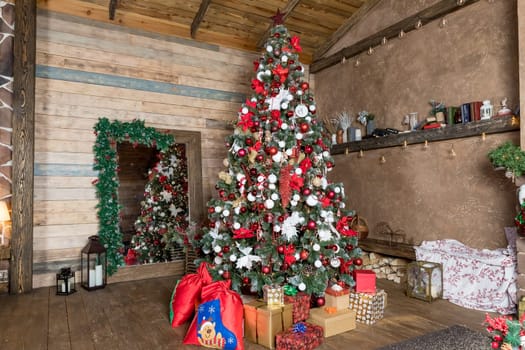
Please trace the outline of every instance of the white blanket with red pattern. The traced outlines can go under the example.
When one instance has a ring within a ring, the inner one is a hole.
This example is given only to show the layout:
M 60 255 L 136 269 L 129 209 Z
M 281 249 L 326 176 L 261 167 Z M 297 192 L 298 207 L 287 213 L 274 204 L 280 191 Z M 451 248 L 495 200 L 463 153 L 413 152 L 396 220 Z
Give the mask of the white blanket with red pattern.
M 416 260 L 421 261 L 428 261 L 441 263 L 443 267 L 443 297 L 453 303 L 467 308 L 504 314 L 512 314 L 516 312 L 516 282 L 517 278 L 516 265 L 516 253 L 511 249 L 479 250 L 468 247 L 456 240 L 447 239 L 435 241 L 425 241 L 419 246 L 414 247 L 416 252 Z

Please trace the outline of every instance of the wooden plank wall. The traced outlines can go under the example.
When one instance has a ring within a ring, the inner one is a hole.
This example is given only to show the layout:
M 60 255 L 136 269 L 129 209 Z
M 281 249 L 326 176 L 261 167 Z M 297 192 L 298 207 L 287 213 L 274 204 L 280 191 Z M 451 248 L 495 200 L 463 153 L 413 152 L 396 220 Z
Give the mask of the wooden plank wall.
M 128 30 L 109 24 L 91 22 L 81 18 L 40 10 L 37 19 L 36 116 L 34 219 L 34 261 L 33 284 L 34 288 L 54 284 L 54 275 L 60 267 L 78 264 L 81 249 L 87 241 L 87 236 L 97 233 L 96 198 L 92 181 L 97 175 L 92 169 L 94 133 L 92 128 L 100 116 L 128 122 L 136 118 L 146 120 L 146 125 L 164 129 L 175 129 L 201 132 L 203 187 L 204 200 L 215 194 L 214 187 L 226 153 L 224 138 L 232 132 L 230 124 L 236 117 L 241 103 L 250 93 L 249 85 L 253 76 L 252 63 L 259 55 L 181 39 L 133 30 Z

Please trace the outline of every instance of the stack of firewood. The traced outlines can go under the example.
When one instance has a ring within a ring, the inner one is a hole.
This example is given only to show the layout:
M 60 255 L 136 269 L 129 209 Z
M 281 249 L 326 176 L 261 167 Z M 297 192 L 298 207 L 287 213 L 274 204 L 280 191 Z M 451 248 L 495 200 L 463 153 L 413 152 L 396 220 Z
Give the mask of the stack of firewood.
M 362 267 L 364 269 L 373 270 L 376 274 L 376 278 L 390 280 L 396 283 L 400 283 L 405 281 L 406 272 L 406 268 L 410 260 L 388 256 L 372 252 L 367 252 L 363 251 L 362 258 L 363 262 Z

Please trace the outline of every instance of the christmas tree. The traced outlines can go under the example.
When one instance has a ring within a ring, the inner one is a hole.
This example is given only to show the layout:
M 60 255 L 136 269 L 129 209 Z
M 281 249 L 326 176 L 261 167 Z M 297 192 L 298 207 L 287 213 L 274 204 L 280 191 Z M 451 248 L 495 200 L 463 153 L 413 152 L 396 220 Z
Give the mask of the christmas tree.
M 210 264 L 210 271 L 214 279 L 232 279 L 232 289 L 240 291 L 243 286 L 249 286 L 252 292 L 261 292 L 263 286 L 270 284 L 287 284 L 310 294 L 321 295 L 330 281 L 352 286 L 354 282 L 351 274 L 355 262 L 360 260 L 360 250 L 357 246 L 357 233 L 350 228 L 351 212 L 345 209 L 344 185 L 328 182 L 326 175 L 335 165 L 330 154 L 330 141 L 322 124 L 316 116 L 316 106 L 308 82 L 304 81 L 304 68 L 299 61 L 298 53 L 301 49 L 298 36 L 291 36 L 282 22 L 282 15 L 278 12 L 262 55 L 254 64 L 255 77 L 250 84 L 254 94 L 241 105 L 233 134 L 227 138 L 228 155 L 224 162 L 228 170 L 220 172 L 216 187 L 218 194 L 207 203 L 209 224 L 194 243 Z
M 135 223 L 136 232 L 132 239 L 132 248 L 140 262 L 158 262 L 170 260 L 170 249 L 177 246 L 182 247 L 184 243 L 184 233 L 188 225 L 188 193 L 187 164 L 184 149 L 184 145 L 174 144 L 165 152 L 159 152 L 159 161 L 148 173 L 148 182 L 145 188 L 144 199 L 141 203 L 141 212 Z

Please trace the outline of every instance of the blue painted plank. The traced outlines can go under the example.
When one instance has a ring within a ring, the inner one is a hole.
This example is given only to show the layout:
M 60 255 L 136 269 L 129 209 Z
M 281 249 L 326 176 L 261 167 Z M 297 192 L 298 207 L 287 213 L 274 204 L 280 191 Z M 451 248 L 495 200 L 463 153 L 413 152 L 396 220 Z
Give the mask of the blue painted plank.
M 234 102 L 241 102 L 245 100 L 244 94 L 218 90 L 202 88 L 156 81 L 126 77 L 100 73 L 89 72 L 41 65 L 36 65 L 36 77 L 82 83 L 106 86 L 159 93 L 199 98 L 204 99 Z
M 63 176 L 86 177 L 98 177 L 98 172 L 93 170 L 91 164 L 75 164 L 39 163 L 34 163 L 34 176 Z

